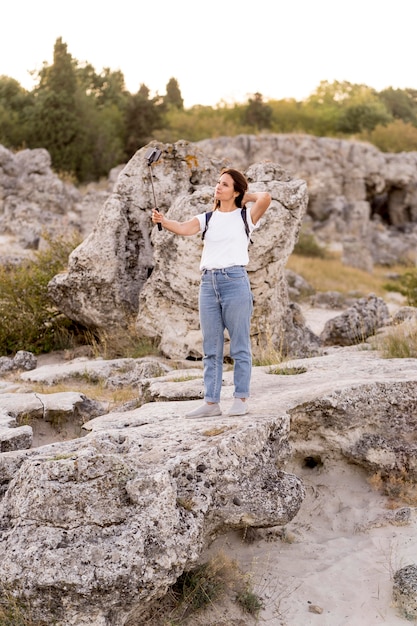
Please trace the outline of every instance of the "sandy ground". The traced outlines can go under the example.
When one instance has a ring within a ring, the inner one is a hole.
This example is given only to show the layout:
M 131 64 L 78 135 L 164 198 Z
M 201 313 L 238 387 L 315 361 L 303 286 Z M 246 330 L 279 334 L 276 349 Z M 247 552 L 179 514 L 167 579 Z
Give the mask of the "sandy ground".
M 414 623 L 404 618 L 392 603 L 393 574 L 405 565 L 417 563 L 417 507 L 410 507 L 411 515 L 407 524 L 403 525 L 397 522 L 394 516 L 399 507 L 408 505 L 397 502 L 394 511 L 388 498 L 382 495 L 369 483 L 367 475 L 360 467 L 341 461 L 332 461 L 327 465 L 311 469 L 291 463 L 285 468 L 301 478 L 306 488 L 306 497 L 297 515 L 286 528 L 265 529 L 258 532 L 253 542 L 249 543 L 240 535 L 230 533 L 214 542 L 205 556 L 210 557 L 223 553 L 238 563 L 241 569 L 249 574 L 253 591 L 262 598 L 264 606 L 255 623 L 276 626 L 397 626 Z M 326 321 L 341 312 L 306 307 L 303 311 L 307 325 L 319 335 Z M 219 617 L 223 613 L 218 607 Z
M 358 467 L 346 464 L 336 463 L 326 467 L 312 469 L 297 467 L 288 467 L 304 481 L 307 494 L 298 514 L 285 529 L 279 528 L 259 531 L 259 537 L 249 545 L 242 537 L 232 533 L 219 539 L 210 547 L 209 557 L 221 551 L 238 562 L 243 571 L 248 572 L 254 592 L 262 598 L 264 606 L 256 623 L 274 626 L 370 626 L 377 625 L 398 626 L 411 623 L 403 618 L 392 604 L 392 577 L 396 570 L 417 560 L 417 522 L 414 510 L 409 525 L 401 526 L 393 521 L 394 512 L 387 508 L 388 500 L 371 488 L 363 471 Z

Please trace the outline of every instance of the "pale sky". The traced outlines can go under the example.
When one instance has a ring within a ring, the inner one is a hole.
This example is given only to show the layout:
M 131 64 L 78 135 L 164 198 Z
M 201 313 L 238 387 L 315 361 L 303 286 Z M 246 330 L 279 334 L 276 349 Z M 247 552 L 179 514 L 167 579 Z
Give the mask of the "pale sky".
M 61 37 L 71 55 L 78 61 L 91 63 L 98 74 L 106 67 L 123 72 L 127 89 L 135 94 L 143 82 L 150 90 L 152 96 L 165 94 L 169 78 L 177 78 L 186 108 L 198 104 L 213 106 L 221 102 L 244 102 L 256 92 L 262 93 L 264 100 L 288 98 L 304 99 L 314 92 L 322 80 L 365 84 L 379 91 L 387 87 L 417 89 L 415 0 L 352 0 L 344 4 L 331 0 L 254 0 L 246 4 L 243 0 L 120 0 L 116 1 L 78 0 L 62 3 L 57 0 L 8 0 L 1 9 L 0 74 L 14 78 L 25 88 L 32 89 L 35 83 L 28 73 L 52 62 L 55 40 Z

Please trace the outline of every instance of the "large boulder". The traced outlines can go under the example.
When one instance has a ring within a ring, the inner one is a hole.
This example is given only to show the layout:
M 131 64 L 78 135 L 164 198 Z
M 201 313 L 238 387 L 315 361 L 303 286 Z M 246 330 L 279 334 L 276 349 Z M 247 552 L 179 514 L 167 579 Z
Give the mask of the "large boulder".
M 36 618 L 67 626 L 122 626 L 133 609 L 143 608 L 163 594 L 185 569 L 197 561 L 205 547 L 217 536 L 231 529 L 285 525 L 296 515 L 306 493 L 298 477 L 279 468 L 288 454 L 287 437 L 288 419 L 285 415 L 255 423 L 239 419 L 226 425 L 221 419 L 212 424 L 172 417 L 172 409 L 165 402 L 151 405 L 151 412 L 137 411 L 110 415 L 106 425 L 86 424 L 93 432 L 80 439 L 27 451 L 9 452 L 0 455 L 0 479 L 5 492 L 0 504 L 1 534 L 0 543 L 1 583 L 17 595 L 28 599 Z
M 306 344 L 307 332 L 302 323 L 297 326 L 297 318 L 290 307 L 285 270 L 286 263 L 296 241 L 308 200 L 306 186 L 303 180 L 292 179 L 277 163 L 262 163 L 251 166 L 246 172 L 250 187 L 254 191 L 269 191 L 272 196 L 272 202 L 257 231 L 253 234 L 248 271 L 254 298 L 254 312 L 252 320 L 252 337 L 255 356 L 301 349 Z M 139 311 L 137 326 L 140 333 L 157 340 L 164 353 L 177 358 L 202 357 L 202 348 L 198 314 L 198 293 L 200 278 L 199 263 L 202 246 L 201 237 L 187 238 L 179 237 L 167 231 L 160 233 L 155 228 L 152 237 L 155 253 L 155 267 L 139 296 Z M 212 203 L 213 187 L 207 186 L 173 202 L 167 214 L 170 219 L 186 219 L 209 208 Z
M 390 316 L 388 306 L 382 298 L 378 297 L 373 294 L 369 294 L 366 298 L 360 298 L 342 313 L 330 319 L 326 322 L 323 330 L 320 335 L 321 342 L 324 346 L 335 345 L 345 346 L 363 343 L 369 337 L 375 334 L 377 330 L 390 323 Z
M 37 249 L 45 231 L 52 235 L 59 235 L 68 229 L 78 230 L 79 220 L 77 216 L 77 204 L 81 199 L 81 194 L 73 185 L 62 180 L 52 171 L 50 155 L 47 150 L 41 148 L 32 150 L 27 149 L 14 153 L 0 145 L 0 230 L 3 235 L 9 235 L 18 241 L 22 249 Z
M 179 142 L 174 145 L 165 145 L 161 160 L 150 168 L 145 157 L 147 147 L 138 151 L 120 173 L 112 193 L 103 206 L 91 233 L 70 256 L 67 272 L 54 277 L 49 286 L 50 295 L 62 312 L 71 318 L 89 327 L 106 328 L 116 325 L 126 325 L 137 315 L 139 293 L 152 271 L 154 264 L 154 255 L 151 239 L 152 224 L 151 219 L 151 210 L 154 205 L 152 186 L 153 179 L 159 208 L 165 212 L 175 198 L 183 194 L 190 194 L 195 187 L 209 184 L 218 173 L 220 163 L 211 161 L 200 151 L 187 142 Z
M 172 145 L 161 145 L 162 157 L 149 168 L 146 157 L 147 147 L 139 150 L 120 173 L 112 194 L 104 205 L 92 232 L 70 256 L 67 272 L 55 276 L 49 286 L 49 293 L 59 309 L 69 317 L 90 327 L 107 328 L 113 325 L 126 325 L 137 315 L 136 324 L 140 334 L 156 340 L 165 355 L 176 358 L 201 357 L 202 353 L 198 317 L 199 262 L 202 245 L 200 236 L 185 238 L 154 228 L 150 219 L 154 190 L 159 208 L 171 218 L 183 220 L 212 208 L 215 183 L 221 169 L 228 162 L 210 158 L 194 144 L 182 141 Z M 246 172 L 252 191 L 268 190 L 272 196 L 272 204 L 254 237 L 255 243 L 250 249 L 251 261 L 248 269 L 255 298 L 255 308 L 252 327 L 255 356 L 273 350 L 283 352 L 295 348 L 301 354 L 312 339 L 299 314 L 294 315 L 290 308 L 285 273 L 285 264 L 294 247 L 308 203 L 307 187 L 303 180 L 293 178 L 275 162 L 253 164 Z

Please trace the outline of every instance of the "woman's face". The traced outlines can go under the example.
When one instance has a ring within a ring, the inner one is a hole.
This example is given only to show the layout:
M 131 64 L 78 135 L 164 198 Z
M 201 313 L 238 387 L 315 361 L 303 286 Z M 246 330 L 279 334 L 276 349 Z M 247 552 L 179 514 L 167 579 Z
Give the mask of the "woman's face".
M 234 189 L 234 183 L 233 179 L 230 174 L 225 173 L 220 176 L 218 183 L 215 188 L 215 199 L 225 202 L 235 199 L 239 194 Z

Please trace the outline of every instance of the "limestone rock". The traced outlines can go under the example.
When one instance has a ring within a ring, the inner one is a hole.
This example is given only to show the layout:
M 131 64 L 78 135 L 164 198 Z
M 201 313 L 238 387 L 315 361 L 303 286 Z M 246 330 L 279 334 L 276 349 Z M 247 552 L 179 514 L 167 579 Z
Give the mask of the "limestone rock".
M 8 482 L 8 488 L 0 504 L 2 582 L 29 595 L 34 612 L 40 619 L 54 619 L 63 624 L 79 624 L 89 618 L 91 624 L 107 623 L 122 625 L 133 608 L 157 597 L 181 574 L 186 565 L 196 561 L 207 541 L 230 528 L 260 527 L 286 524 L 296 514 L 304 496 L 304 489 L 299 479 L 278 469 L 276 464 L 280 448 L 285 442 L 285 423 L 216 423 L 222 439 L 204 423 L 197 424 L 181 419 L 181 426 L 152 420 L 147 416 L 148 426 L 94 432 L 80 439 L 19 453 L 6 453 L 0 456 L 2 483 Z
M 306 181 L 309 193 L 307 215 L 314 234 L 321 244 L 334 247 L 339 242 L 345 263 L 369 271 L 375 263 L 393 265 L 400 260 L 416 261 L 415 251 L 417 247 L 417 195 L 416 190 L 417 152 L 395 154 L 383 153 L 371 144 L 360 142 L 299 134 L 271 134 L 267 135 L 245 135 L 207 139 L 197 144 L 213 156 L 228 155 L 237 168 L 246 168 L 254 162 L 265 160 L 277 161 L 295 177 Z
M 138 332 L 157 341 L 162 352 L 170 358 L 201 358 L 202 352 L 198 313 L 199 262 L 202 244 L 200 237 L 180 237 L 151 227 L 150 214 L 153 201 L 145 148 L 138 151 L 121 172 L 112 194 L 104 206 L 92 232 L 70 256 L 68 271 L 57 276 L 50 282 L 49 293 L 59 309 L 69 317 L 88 326 L 109 328 L 113 325 L 126 325 L 134 315 Z M 305 181 L 293 179 L 276 163 L 253 164 L 246 172 L 252 191 L 269 190 L 273 199 L 268 215 L 256 232 L 256 242 L 251 249 L 251 260 L 248 270 L 254 295 L 253 342 L 255 355 L 273 349 L 284 352 L 290 347 L 299 347 L 299 355 L 312 337 L 301 325 L 295 327 L 289 310 L 289 301 L 284 271 L 285 264 L 294 246 L 307 205 L 308 197 Z M 193 144 L 185 142 L 162 146 L 162 158 L 151 167 L 160 210 L 173 219 L 183 220 L 212 207 L 215 182 L 223 163 L 210 158 Z
M 414 564 L 410 564 L 396 571 L 394 575 L 393 596 L 394 601 L 400 612 L 403 617 L 410 621 L 417 619 L 417 566 Z
M 100 625 L 122 626 L 148 604 L 157 600 L 182 573 L 193 567 L 213 538 L 229 529 L 266 528 L 285 525 L 297 514 L 305 493 L 301 480 L 284 469 L 290 456 L 311 459 L 343 458 L 360 465 L 369 472 L 409 468 L 409 480 L 416 480 L 414 438 L 416 426 L 417 374 L 415 359 L 381 359 L 377 352 L 359 347 L 329 349 L 325 355 L 286 362 L 286 366 L 302 373 L 293 376 L 274 374 L 268 366 L 253 368 L 253 389 L 250 419 L 221 416 L 205 420 L 188 420 L 183 417 L 193 401 L 184 401 L 186 385 L 195 390 L 201 382 L 198 378 L 162 377 L 158 390 L 155 378 L 149 388 L 149 403 L 130 411 L 106 413 L 83 423 L 85 436 L 35 448 L 0 453 L 1 582 L 23 597 L 29 598 L 36 616 L 58 626 Z M 27 409 L 27 402 L 36 402 L 30 394 L 10 394 L 4 415 Z M 232 403 L 232 372 L 225 371 L 221 404 Z M 392 523 L 407 523 L 407 511 L 402 511 Z M 162 402 L 155 401 L 164 385 L 170 389 Z M 37 370 L 20 373 L 26 380 Z
M 254 244 L 250 247 L 250 260 L 248 272 L 254 297 L 254 312 L 252 320 L 253 346 L 255 356 L 273 350 L 286 352 L 289 348 L 306 344 L 307 334 L 302 338 L 303 331 L 297 335 L 297 330 L 290 312 L 287 285 L 285 277 L 285 264 L 295 244 L 307 203 L 307 191 L 303 181 L 292 179 L 278 164 L 266 163 L 253 165 L 246 172 L 251 190 L 259 191 L 268 190 L 272 196 L 272 204 L 260 226 L 253 235 Z M 139 296 L 139 310 L 137 325 L 139 333 L 158 340 L 161 349 L 165 354 L 175 358 L 202 357 L 202 345 L 198 314 L 199 263 L 202 243 L 200 238 L 182 238 L 166 231 L 160 233 L 154 229 L 152 240 L 154 247 L 155 267 Z M 207 187 L 187 197 L 183 196 L 173 203 L 166 215 L 172 219 L 185 219 L 210 208 L 214 188 Z
M 29 426 L 23 426 L 12 428 L 2 428 L 0 425 L 0 452 L 5 452 L 30 448 L 32 444 L 32 428 Z
M 219 165 L 215 166 L 207 157 L 191 144 L 182 142 L 164 147 L 162 159 L 152 166 L 151 172 L 145 158 L 146 147 L 138 151 L 120 173 L 111 195 L 102 208 L 92 232 L 70 256 L 67 273 L 56 276 L 49 285 L 50 295 L 60 309 L 69 317 L 91 327 L 108 327 L 114 325 L 127 325 L 137 313 L 139 293 L 153 270 L 154 263 L 151 236 L 152 227 L 151 210 L 154 204 L 150 177 L 152 173 L 160 210 L 166 212 L 173 199 L 190 192 L 194 187 L 207 184 L 218 173 Z
M 70 217 L 75 208 L 76 204 L 81 198 L 81 194 L 74 186 L 62 181 L 51 169 L 51 159 L 49 153 L 44 149 L 23 150 L 15 154 L 0 145 L 0 231 L 4 234 L 12 235 L 18 240 L 22 249 L 38 249 L 44 230 L 54 235 L 61 234 L 66 230 L 77 229 L 77 224 L 72 221 Z
M 319 337 L 324 345 L 352 345 L 361 343 L 376 332 L 376 330 L 388 324 L 390 320 L 389 310 L 383 299 L 371 294 L 366 298 L 361 298 L 341 314 L 327 321 L 323 330 Z

